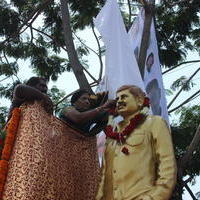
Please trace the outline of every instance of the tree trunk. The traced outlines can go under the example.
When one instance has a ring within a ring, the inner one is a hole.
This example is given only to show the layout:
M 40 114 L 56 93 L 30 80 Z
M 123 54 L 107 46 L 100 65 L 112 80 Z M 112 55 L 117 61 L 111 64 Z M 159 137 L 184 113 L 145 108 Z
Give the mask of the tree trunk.
M 60 0 L 61 4 L 61 8 L 63 27 L 65 43 L 69 58 L 70 64 L 71 66 L 78 83 L 81 89 L 86 89 L 90 91 L 92 91 L 88 81 L 83 71 L 83 67 L 79 61 L 78 58 L 74 45 L 73 41 L 72 32 L 70 24 L 70 18 L 68 6 L 68 0 Z

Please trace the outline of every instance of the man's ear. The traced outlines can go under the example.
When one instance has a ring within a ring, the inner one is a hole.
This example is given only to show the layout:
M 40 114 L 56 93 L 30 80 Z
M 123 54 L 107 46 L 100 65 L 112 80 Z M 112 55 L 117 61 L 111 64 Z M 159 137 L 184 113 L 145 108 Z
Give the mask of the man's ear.
M 140 95 L 140 96 L 137 97 L 137 102 L 140 108 L 141 106 L 142 108 L 144 101 L 144 97 Z

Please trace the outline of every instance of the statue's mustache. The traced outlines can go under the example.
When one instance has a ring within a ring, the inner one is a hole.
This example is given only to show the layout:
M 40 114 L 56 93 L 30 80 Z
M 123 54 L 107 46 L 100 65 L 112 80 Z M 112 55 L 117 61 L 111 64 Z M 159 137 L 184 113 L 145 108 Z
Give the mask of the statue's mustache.
M 124 102 L 120 102 L 117 104 L 117 108 L 119 108 L 121 106 L 126 106 L 126 103 Z

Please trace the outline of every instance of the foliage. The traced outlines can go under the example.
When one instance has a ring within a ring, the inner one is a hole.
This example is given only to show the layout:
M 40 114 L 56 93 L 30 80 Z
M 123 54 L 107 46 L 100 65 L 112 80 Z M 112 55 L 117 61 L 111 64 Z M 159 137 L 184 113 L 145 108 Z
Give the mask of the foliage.
M 180 117 L 178 122 L 173 124 L 172 126 L 172 130 L 173 144 L 174 142 L 176 156 L 178 163 L 187 150 L 189 146 L 200 123 L 200 107 L 199 105 L 195 105 L 191 107 L 183 107 L 180 111 L 179 109 Z M 193 157 L 190 162 L 187 163 L 186 167 L 183 172 L 183 175 L 186 176 L 186 175 L 190 177 L 190 182 L 194 181 L 195 177 L 200 175 L 200 146 L 198 146 L 192 156 L 194 156 Z M 181 195 L 183 191 L 183 189 L 181 185 L 177 184 L 176 191 L 175 190 L 173 200 L 178 200 L 182 199 Z
M 0 1 L 0 16 L 1 21 L 0 30 L 0 35 L 3 38 L 0 43 L 0 53 L 1 57 L 0 70 L 0 75 L 12 76 L 14 73 L 16 76 L 19 69 L 17 62 L 18 59 L 30 59 L 32 69 L 39 75 L 53 80 L 57 80 L 58 76 L 64 72 L 70 70 L 70 64 L 67 58 L 63 58 L 58 55 L 65 50 L 60 6 L 59 1 L 48 0 L 44 1 L 26 0 L 11 0 L 10 4 L 5 0 Z M 160 50 L 161 63 L 166 67 L 171 67 L 186 59 L 187 50 L 194 50 L 199 51 L 199 19 L 198 15 L 200 6 L 199 0 L 187 1 L 177 0 L 175 7 L 173 1 L 162 1 L 156 8 L 156 15 L 158 42 Z M 71 12 L 71 24 L 74 31 L 79 30 L 92 25 L 93 17 L 95 17 L 105 2 L 101 0 L 82 1 L 84 0 L 69 0 Z M 79 43 L 76 49 L 78 53 L 80 61 L 88 65 L 82 57 L 89 54 L 88 48 Z M 129 28 L 129 24 L 126 1 L 119 0 L 126 25 Z M 41 26 L 37 26 L 37 21 L 40 21 Z M 134 10 L 134 6 L 132 6 L 132 13 Z M 131 3 L 137 2 L 133 0 Z
M 188 107 L 184 107 L 178 111 L 177 110 L 176 114 L 180 114 L 179 120 L 175 123 L 175 122 L 171 125 L 173 142 L 174 143 L 175 151 L 178 167 L 179 171 L 181 166 L 180 161 L 182 157 L 186 152 L 189 146 L 200 123 L 200 108 L 199 104 L 194 106 Z M 198 146 L 193 154 L 193 158 L 192 158 L 189 163 L 188 161 L 186 166 L 183 170 L 183 176 L 185 176 L 189 177 L 190 181 L 188 182 L 194 183 L 195 181 L 195 177 L 200 175 L 200 146 Z M 182 193 L 184 192 L 183 183 L 179 180 L 177 184 L 176 185 L 173 195 L 171 199 L 174 200 L 182 200 Z
M 174 144 L 176 148 L 176 153 L 178 158 L 179 158 L 185 153 L 193 138 L 198 126 L 199 126 L 200 122 L 200 108 L 199 104 L 191 107 L 183 107 L 180 112 L 180 116 L 179 121 L 178 123 L 173 125 L 172 129 L 173 137 Z M 192 163 L 188 163 L 188 166 L 186 170 L 185 169 L 185 174 L 193 176 L 199 175 L 200 171 L 200 145 L 196 150 L 196 151 L 193 155 Z
M 5 132 L 4 130 L 6 122 L 7 113 L 8 111 L 6 107 L 0 107 L 0 154 L 1 156 L 1 152 L 3 147 L 5 136 Z
M 48 94 L 52 100 L 54 105 L 57 105 L 54 107 L 55 113 L 55 115 L 58 116 L 58 115 L 63 108 L 68 105 L 68 101 L 67 100 L 63 101 L 62 102 L 58 104 L 59 101 L 66 95 L 64 91 L 59 90 L 56 86 L 53 86 L 48 92 Z
M 199 18 L 200 4 L 199 0 L 185 1 L 180 0 L 176 1 L 168 0 L 170 1 L 162 1 L 159 5 L 156 10 L 157 27 L 158 35 L 158 42 L 160 49 L 160 59 L 163 66 L 170 67 L 176 65 L 181 61 L 185 60 L 186 55 L 188 50 L 195 50 L 199 52 L 200 43 L 198 34 L 200 31 L 200 22 Z
M 174 92 L 176 90 L 180 87 L 183 87 L 184 92 L 185 91 L 189 91 L 195 84 L 194 82 L 190 81 L 189 82 L 186 76 L 182 76 L 176 80 L 172 83 L 171 88 Z
M 196 194 L 197 200 L 199 200 L 200 198 L 200 192 L 197 192 Z
M 0 84 L 0 97 L 4 97 L 10 100 L 12 99 L 12 94 L 15 86 L 21 83 L 19 82 L 21 81 L 16 80 L 18 81 L 14 81 L 13 83 L 8 83 L 4 86 L 5 85 Z

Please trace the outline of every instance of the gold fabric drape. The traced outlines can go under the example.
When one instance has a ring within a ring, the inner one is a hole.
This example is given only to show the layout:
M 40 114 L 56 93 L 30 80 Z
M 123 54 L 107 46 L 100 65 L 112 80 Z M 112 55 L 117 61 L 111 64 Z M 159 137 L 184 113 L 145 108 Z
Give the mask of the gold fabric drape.
M 22 108 L 21 117 L 15 143 L 9 164 L 9 169 L 6 183 L 3 195 L 3 200 L 94 200 L 97 188 L 99 176 L 98 160 L 96 148 L 96 137 L 85 137 L 75 130 L 63 122 L 56 118 L 47 114 L 38 101 L 33 104 L 23 105 Z

